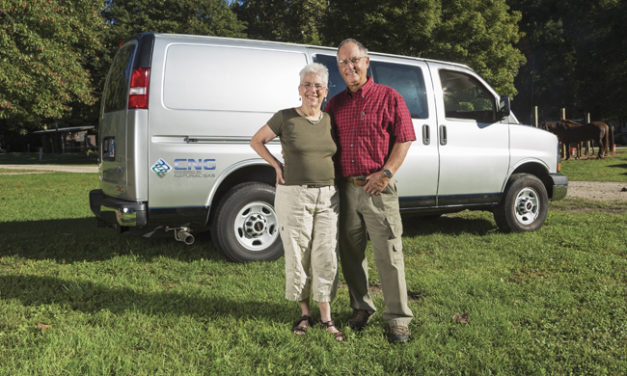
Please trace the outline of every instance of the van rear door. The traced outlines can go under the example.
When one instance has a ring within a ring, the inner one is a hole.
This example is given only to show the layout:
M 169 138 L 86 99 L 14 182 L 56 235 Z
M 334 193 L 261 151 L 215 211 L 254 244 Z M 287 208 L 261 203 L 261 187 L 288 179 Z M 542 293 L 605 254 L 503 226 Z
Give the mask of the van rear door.
M 122 45 L 115 56 L 107 78 L 103 95 L 102 109 L 99 124 L 99 133 L 101 148 L 101 157 L 100 172 L 102 180 L 101 187 L 106 196 L 133 201 L 147 201 L 147 188 L 145 183 L 145 169 L 141 165 L 146 163 L 146 134 L 148 114 L 148 92 L 149 68 L 142 67 L 141 60 L 142 41 L 152 43 L 152 37 L 147 41 L 141 36 Z M 132 82 L 139 82 L 140 88 L 131 88 Z

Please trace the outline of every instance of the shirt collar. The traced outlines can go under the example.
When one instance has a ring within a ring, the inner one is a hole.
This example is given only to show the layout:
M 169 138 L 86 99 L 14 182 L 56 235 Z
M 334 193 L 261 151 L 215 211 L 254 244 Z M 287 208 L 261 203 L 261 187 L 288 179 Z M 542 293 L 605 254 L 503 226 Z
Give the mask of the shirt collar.
M 357 91 L 353 93 L 347 87 L 346 89 L 350 97 L 355 96 L 365 97 L 372 88 L 374 86 L 374 82 L 370 76 L 367 76 L 367 82 Z

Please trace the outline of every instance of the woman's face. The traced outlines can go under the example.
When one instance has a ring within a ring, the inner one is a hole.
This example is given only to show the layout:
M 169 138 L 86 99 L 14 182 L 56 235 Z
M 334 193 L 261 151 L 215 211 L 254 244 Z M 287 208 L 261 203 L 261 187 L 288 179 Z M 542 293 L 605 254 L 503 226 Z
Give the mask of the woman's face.
M 317 74 L 311 73 L 307 73 L 302 81 L 299 86 L 299 93 L 302 99 L 303 103 L 311 107 L 319 109 L 321 105 L 328 93 L 328 89 L 322 79 Z

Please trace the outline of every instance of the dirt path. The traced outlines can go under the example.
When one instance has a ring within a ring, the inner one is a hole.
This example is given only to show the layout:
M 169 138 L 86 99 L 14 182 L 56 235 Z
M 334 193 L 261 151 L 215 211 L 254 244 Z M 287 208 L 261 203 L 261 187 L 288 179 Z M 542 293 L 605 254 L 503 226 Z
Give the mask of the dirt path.
M 627 182 L 599 182 L 577 181 L 569 181 L 568 186 L 567 197 L 577 197 L 590 200 L 605 201 L 627 201 Z
M 83 166 L 81 165 L 47 165 L 43 164 L 39 165 L 28 165 L 4 164 L 0 164 L 0 170 L 4 169 L 13 170 L 20 170 L 42 172 L 48 172 L 53 171 L 64 172 L 87 173 L 94 173 L 98 172 L 98 166 L 88 165 Z M 1 174 L 17 174 L 26 173 L 21 171 L 13 173 L 11 172 L 0 173 Z

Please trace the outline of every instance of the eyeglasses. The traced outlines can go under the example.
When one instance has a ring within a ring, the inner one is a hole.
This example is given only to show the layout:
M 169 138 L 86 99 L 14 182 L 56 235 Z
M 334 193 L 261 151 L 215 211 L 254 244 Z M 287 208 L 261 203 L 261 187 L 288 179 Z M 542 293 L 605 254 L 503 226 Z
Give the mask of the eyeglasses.
M 338 59 L 338 64 L 343 66 L 346 65 L 350 64 L 355 65 L 363 58 L 367 57 L 365 56 L 361 56 L 359 57 L 354 57 L 349 59 L 339 60 Z
M 300 84 L 305 88 L 305 90 L 312 88 L 314 88 L 315 91 L 319 91 L 325 88 L 326 88 L 326 86 L 321 84 L 314 84 L 309 82 L 305 82 Z

